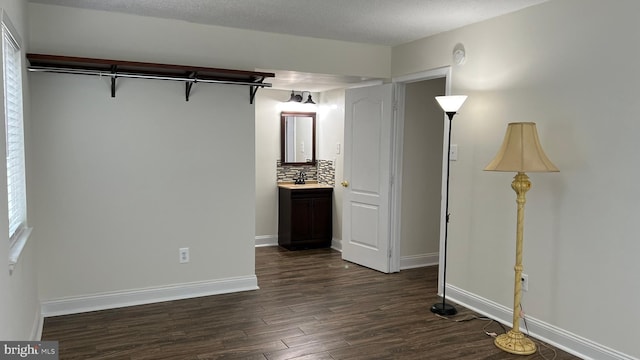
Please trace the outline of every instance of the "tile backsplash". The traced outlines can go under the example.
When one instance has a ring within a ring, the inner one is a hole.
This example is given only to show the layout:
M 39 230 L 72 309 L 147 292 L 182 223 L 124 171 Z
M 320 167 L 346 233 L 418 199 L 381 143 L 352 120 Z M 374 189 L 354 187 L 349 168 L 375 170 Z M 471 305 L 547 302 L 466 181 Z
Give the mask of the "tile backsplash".
M 307 176 L 307 180 L 314 180 L 321 184 L 326 184 L 331 186 L 335 186 L 335 167 L 333 161 L 327 160 L 317 160 L 317 166 L 311 165 L 294 166 L 282 165 L 281 161 L 277 160 L 277 182 L 288 181 L 294 181 L 295 178 L 301 170 L 305 172 Z
M 334 162 L 329 160 L 318 160 L 317 163 L 318 182 L 321 184 L 326 184 L 331 186 L 335 186 L 335 169 Z

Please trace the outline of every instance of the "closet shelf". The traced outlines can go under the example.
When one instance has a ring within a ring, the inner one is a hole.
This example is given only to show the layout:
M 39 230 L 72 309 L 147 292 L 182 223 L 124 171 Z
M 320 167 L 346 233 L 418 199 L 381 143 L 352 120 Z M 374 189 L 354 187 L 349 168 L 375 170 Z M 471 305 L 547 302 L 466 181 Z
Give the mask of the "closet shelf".
M 32 72 L 46 72 L 85 75 L 102 76 L 109 77 L 111 81 L 111 96 L 115 98 L 116 88 L 116 79 L 121 78 L 152 79 L 156 80 L 177 81 L 185 83 L 185 100 L 189 101 L 191 90 L 195 83 L 208 83 L 249 86 L 249 104 L 253 104 L 258 88 L 271 87 L 271 83 L 264 83 L 265 79 L 276 77 L 273 73 L 202 67 L 127 61 L 104 59 L 64 56 L 28 53 L 26 56 L 30 63 L 28 70 Z

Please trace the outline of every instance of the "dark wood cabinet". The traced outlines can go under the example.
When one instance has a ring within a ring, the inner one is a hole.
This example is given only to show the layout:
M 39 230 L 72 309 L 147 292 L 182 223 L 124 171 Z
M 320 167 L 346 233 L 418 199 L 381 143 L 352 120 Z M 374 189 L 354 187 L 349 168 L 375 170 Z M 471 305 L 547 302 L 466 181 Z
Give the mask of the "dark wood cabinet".
M 332 238 L 332 197 L 333 187 L 279 187 L 279 200 L 278 241 L 279 245 L 291 250 L 324 247 L 330 247 Z

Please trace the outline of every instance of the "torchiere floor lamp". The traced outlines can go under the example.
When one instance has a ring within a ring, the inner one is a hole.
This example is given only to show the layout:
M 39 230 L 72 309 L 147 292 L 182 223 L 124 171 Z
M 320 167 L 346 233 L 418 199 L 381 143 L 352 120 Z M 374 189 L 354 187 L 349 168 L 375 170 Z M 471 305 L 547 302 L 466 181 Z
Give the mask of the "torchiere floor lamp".
M 445 302 L 446 298 L 446 275 L 447 253 L 448 231 L 449 215 L 449 187 L 450 165 L 451 144 L 452 124 L 453 118 L 468 97 L 464 95 L 455 95 L 451 96 L 439 96 L 435 98 L 447 115 L 449 120 L 448 137 L 447 165 L 446 178 L 446 190 L 445 211 L 446 217 L 444 233 L 443 289 L 442 302 L 432 305 L 430 309 L 433 313 L 444 316 L 456 315 L 457 311 L 455 307 Z

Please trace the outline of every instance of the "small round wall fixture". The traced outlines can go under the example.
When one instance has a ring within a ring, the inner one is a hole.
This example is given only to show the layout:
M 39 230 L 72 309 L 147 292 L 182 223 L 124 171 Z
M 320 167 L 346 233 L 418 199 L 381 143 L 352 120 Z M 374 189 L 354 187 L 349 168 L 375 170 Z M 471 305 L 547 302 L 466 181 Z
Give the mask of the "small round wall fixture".
M 454 46 L 454 48 L 452 53 L 453 57 L 453 60 L 454 64 L 459 65 L 463 65 L 466 61 L 466 52 L 463 44 L 459 43 Z

